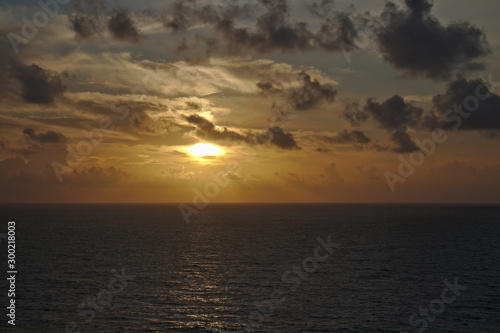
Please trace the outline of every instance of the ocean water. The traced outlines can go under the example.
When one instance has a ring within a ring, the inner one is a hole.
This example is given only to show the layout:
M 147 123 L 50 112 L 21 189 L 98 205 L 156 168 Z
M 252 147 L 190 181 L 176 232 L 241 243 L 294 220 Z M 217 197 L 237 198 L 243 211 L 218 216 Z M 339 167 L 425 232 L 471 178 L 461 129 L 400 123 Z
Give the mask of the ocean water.
M 257 204 L 216 205 L 212 203 L 187 225 L 175 205 L 0 205 L 0 233 L 6 233 L 8 220 L 16 220 L 16 327 L 7 324 L 7 285 L 5 279 L 0 286 L 0 302 L 4 311 L 1 332 L 330 332 L 500 332 L 500 206 L 361 205 Z M 6 243 L 0 244 L 3 271 L 6 271 Z

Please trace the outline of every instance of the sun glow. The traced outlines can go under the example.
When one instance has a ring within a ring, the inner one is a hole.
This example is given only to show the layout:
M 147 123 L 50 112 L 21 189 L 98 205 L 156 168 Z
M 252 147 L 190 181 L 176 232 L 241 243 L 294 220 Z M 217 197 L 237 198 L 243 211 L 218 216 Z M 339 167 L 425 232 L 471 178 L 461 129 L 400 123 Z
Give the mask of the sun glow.
M 204 143 L 199 143 L 187 148 L 185 150 L 193 156 L 198 158 L 218 156 L 222 155 L 226 152 L 220 147 L 212 144 Z

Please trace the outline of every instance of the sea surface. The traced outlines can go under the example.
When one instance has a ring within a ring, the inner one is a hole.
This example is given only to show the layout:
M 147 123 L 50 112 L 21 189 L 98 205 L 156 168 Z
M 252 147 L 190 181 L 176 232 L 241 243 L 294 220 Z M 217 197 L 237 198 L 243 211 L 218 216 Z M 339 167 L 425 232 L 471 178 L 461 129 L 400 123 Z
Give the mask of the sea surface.
M 1 332 L 329 332 L 478 332 L 500 332 L 500 206 L 410 205 L 253 204 L 210 204 L 186 225 L 177 205 L 0 205 L 0 233 L 7 233 L 7 221 L 16 221 L 16 327 L 7 324 L 7 286 L 5 278 L 0 285 Z M 0 245 L 3 274 L 7 275 L 7 245 L 4 237 Z

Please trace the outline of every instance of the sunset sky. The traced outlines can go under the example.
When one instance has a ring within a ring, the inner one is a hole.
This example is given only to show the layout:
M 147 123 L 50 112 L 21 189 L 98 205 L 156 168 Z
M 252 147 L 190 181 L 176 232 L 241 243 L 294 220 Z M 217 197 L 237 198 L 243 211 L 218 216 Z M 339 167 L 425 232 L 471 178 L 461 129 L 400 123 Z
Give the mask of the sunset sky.
M 196 193 L 207 193 L 211 202 L 446 202 L 500 203 L 500 84 L 500 37 L 499 4 L 492 1 L 440 0 L 411 0 L 390 2 L 375 0 L 343 1 L 227 0 L 149 1 L 59 0 L 25 1 L 8 0 L 0 3 L 0 202 L 191 202 Z

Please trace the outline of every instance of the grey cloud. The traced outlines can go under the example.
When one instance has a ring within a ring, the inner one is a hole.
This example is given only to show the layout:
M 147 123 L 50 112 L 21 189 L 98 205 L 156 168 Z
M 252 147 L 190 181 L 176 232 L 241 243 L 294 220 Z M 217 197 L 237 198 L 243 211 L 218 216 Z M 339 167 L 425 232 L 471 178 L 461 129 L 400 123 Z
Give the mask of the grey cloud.
M 296 150 L 300 149 L 300 148 L 294 138 L 292 133 L 285 133 L 282 128 L 278 127 L 273 127 L 268 130 L 273 133 L 272 134 L 272 139 L 270 142 L 271 144 L 276 146 L 282 149 L 292 150 Z
M 65 142 L 67 141 L 67 137 L 60 133 L 51 130 L 44 133 L 42 133 L 36 134 L 36 131 L 32 128 L 26 128 L 23 130 L 23 134 L 30 139 L 37 142 L 44 143 L 60 143 Z
M 99 0 L 79 0 L 74 2 L 74 8 L 76 13 L 68 16 L 68 21 L 70 30 L 74 31 L 77 37 L 84 39 L 100 34 L 107 29 L 111 34 L 114 39 L 121 41 L 127 41 L 133 43 L 139 43 L 146 37 L 141 34 L 134 21 L 132 13 L 128 9 L 122 8 L 116 8 L 112 10 L 108 9 L 105 1 Z
M 224 128 L 221 130 L 217 129 L 214 124 L 205 118 L 198 115 L 191 115 L 184 117 L 188 122 L 197 126 L 197 130 L 196 133 L 198 137 L 205 139 L 223 141 L 240 141 L 245 142 L 251 145 L 257 144 L 261 145 L 266 144 L 270 144 L 285 150 L 291 150 L 300 149 L 295 140 L 292 133 L 285 133 L 282 128 L 276 126 L 268 129 L 266 132 L 259 134 L 249 132 L 244 136 L 236 132 Z
M 10 69 L 10 76 L 21 82 L 21 95 L 24 101 L 29 103 L 44 104 L 53 104 L 56 97 L 60 96 L 66 91 L 66 87 L 63 83 L 60 75 L 46 70 L 35 64 L 29 65 L 25 65 L 17 61 L 13 60 Z
M 350 126 L 360 126 L 370 118 L 369 114 L 360 109 L 360 107 L 359 102 L 355 101 L 351 101 L 353 102 L 346 102 L 342 116 L 345 119 L 352 125 Z
M 197 115 L 192 115 L 185 117 L 188 122 L 197 126 L 198 127 L 197 134 L 200 138 L 218 140 L 245 141 L 245 137 L 236 132 L 229 130 L 226 127 L 222 130 L 216 129 L 214 124 L 202 117 Z
M 257 85 L 261 94 L 265 96 L 277 96 L 284 97 L 296 110 L 308 110 L 318 106 L 324 102 L 329 103 L 333 103 L 338 92 L 330 84 L 323 84 L 316 80 L 312 80 L 310 75 L 303 71 L 299 75 L 300 87 L 285 89 L 281 83 L 269 79 L 261 80 Z
M 106 4 L 104 0 L 74 0 L 73 5 L 75 12 L 74 14 L 68 16 L 68 21 L 70 30 L 74 31 L 77 37 L 84 39 L 87 39 L 95 35 L 102 33 L 105 29 L 105 24 L 103 23 L 102 16 L 107 15 L 108 11 Z
M 329 15 L 319 15 L 320 25 L 318 31 L 312 31 L 306 22 L 300 21 L 295 21 L 291 18 L 289 2 L 285 0 L 260 0 L 253 3 L 235 4 L 219 8 L 209 5 L 204 6 L 195 0 L 188 1 L 178 1 L 171 5 L 166 15 L 161 16 L 161 22 L 175 32 L 184 31 L 200 23 L 211 25 L 217 34 L 219 41 L 225 44 L 226 53 L 233 54 L 241 54 L 247 51 L 253 51 L 259 53 L 282 52 L 300 50 L 315 50 L 340 51 L 342 42 L 352 46 L 357 35 L 350 14 L 331 10 Z M 246 19 L 251 18 L 255 25 L 251 28 L 247 26 L 237 26 L 236 19 Z M 321 7 L 325 5 L 321 3 L 311 7 L 311 12 L 318 14 L 323 11 Z M 218 43 L 211 43 L 218 47 Z
M 102 23 L 98 17 L 91 16 L 78 14 L 73 14 L 68 17 L 69 28 L 75 32 L 77 36 L 83 39 L 87 39 L 95 35 L 100 34 L 103 30 Z
M 279 83 L 272 80 L 264 79 L 266 80 L 262 80 L 256 84 L 259 89 L 260 94 L 265 95 L 263 96 L 277 95 L 284 94 L 284 90 L 282 86 Z
M 334 143 L 344 144 L 349 143 L 362 144 L 362 145 L 370 143 L 372 140 L 368 137 L 362 131 L 358 130 L 344 130 L 340 132 L 335 136 L 331 137 L 327 136 L 319 136 L 318 138 L 325 142 Z
M 163 118 L 158 118 L 154 119 L 149 116 L 145 111 L 141 110 L 131 115 L 129 120 L 132 131 L 136 133 L 141 135 L 158 136 L 181 136 L 184 134 L 194 129 L 189 126 L 182 125 L 177 123 L 171 119 Z
M 301 110 L 307 110 L 312 108 L 318 105 L 323 101 L 328 103 L 332 103 L 338 92 L 330 85 L 326 84 L 322 84 L 317 80 L 312 81 L 310 75 L 304 72 L 303 71 L 300 75 L 303 81 L 301 87 L 292 91 L 289 96 L 289 98 L 296 109 Z
M 404 129 L 399 129 L 397 130 L 391 135 L 390 140 L 396 143 L 397 145 L 393 150 L 394 152 L 401 153 L 408 153 L 419 150 L 419 148 L 411 138 L 406 131 L 405 127 Z
M 390 23 L 379 32 L 377 38 L 384 60 L 397 69 L 404 71 L 408 76 L 419 76 L 439 80 L 450 78 L 452 73 L 457 70 L 472 70 L 484 68 L 482 64 L 477 61 L 491 52 L 484 32 L 476 26 L 466 22 L 453 22 L 444 27 L 435 17 L 430 14 L 432 6 L 431 2 L 427 0 L 406 0 L 407 10 L 394 10 L 394 4 L 388 3 L 384 15 L 390 18 Z
M 387 130 L 395 130 L 406 126 L 415 127 L 421 119 L 424 112 L 423 108 L 418 108 L 407 102 L 401 97 L 397 95 L 395 95 L 380 104 L 372 98 L 368 99 L 364 108 L 364 112 L 371 116 L 374 120 L 378 122 L 381 127 Z
M 127 10 L 123 9 L 118 9 L 113 11 L 110 18 L 108 22 L 108 29 L 111 33 L 114 38 L 121 41 L 128 41 L 134 43 L 139 43 L 145 36 L 141 35 L 134 22 L 131 15 Z
M 434 95 L 433 100 L 434 112 L 426 116 L 426 126 L 432 129 L 438 127 L 447 128 L 456 127 L 460 130 L 491 130 L 500 129 L 500 96 L 491 91 L 487 83 L 479 79 L 473 79 L 469 80 L 461 74 L 447 84 L 446 91 L 442 94 Z M 481 101 L 475 96 L 483 96 Z M 477 107 L 475 111 L 467 111 L 474 110 L 475 103 Z

